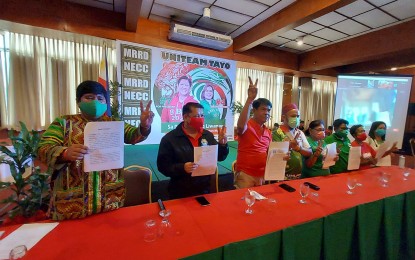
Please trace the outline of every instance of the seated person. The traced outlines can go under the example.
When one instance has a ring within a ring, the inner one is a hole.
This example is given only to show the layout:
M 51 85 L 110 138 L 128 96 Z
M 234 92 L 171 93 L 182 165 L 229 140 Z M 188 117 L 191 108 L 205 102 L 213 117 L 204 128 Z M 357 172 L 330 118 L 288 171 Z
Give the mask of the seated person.
M 214 145 L 218 144 L 211 132 L 203 129 L 204 121 L 204 113 L 202 104 L 190 102 L 183 106 L 183 121 L 176 128 L 165 135 L 161 140 L 158 153 L 157 162 L 157 166 L 159 171 L 166 176 L 170 177 L 170 181 L 168 187 L 168 191 L 170 199 L 175 199 L 204 194 L 212 192 L 210 187 L 212 175 L 192 177 L 191 174 L 198 166 L 194 161 L 194 147 L 202 146 L 202 142 L 210 145 Z M 218 138 L 219 142 L 218 149 L 218 161 L 225 160 L 229 152 L 226 136 L 225 126 L 221 129 L 218 128 Z
M 121 169 L 117 169 L 94 172 L 83 172 L 84 155 L 88 153 L 88 147 L 84 145 L 84 128 L 88 122 L 105 121 L 114 121 L 105 114 L 107 108 L 106 91 L 100 83 L 93 81 L 85 81 L 78 86 L 76 92 L 76 100 L 81 113 L 74 115 L 66 115 L 55 119 L 42 136 L 39 144 L 38 153 L 39 159 L 54 170 L 51 181 L 51 192 L 50 213 L 52 220 L 59 220 L 81 218 L 97 213 L 113 210 L 123 206 L 125 194 L 124 180 L 121 173 Z M 124 130 L 124 143 L 134 144 L 145 140 L 150 133 L 152 120 L 154 115 L 149 109 L 151 105 L 151 100 L 145 110 L 141 102 L 140 128 L 125 123 Z
M 351 144 L 351 146 L 356 147 L 360 146 L 361 147 L 361 151 L 360 170 L 370 168 L 376 165 L 377 161 L 376 156 L 376 151 L 366 142 L 364 141 L 368 138 L 367 137 L 365 130 L 362 125 L 358 124 L 360 125 L 355 125 L 350 128 L 350 133 L 355 139 Z
M 336 142 L 336 147 L 339 154 L 338 157 L 339 157 L 334 166 L 330 166 L 330 173 L 333 174 L 338 173 L 342 173 L 347 171 L 348 161 L 349 152 L 351 144 L 347 134 L 349 134 L 348 127 L 349 121 L 342 119 L 336 119 L 333 124 L 334 133 L 324 139 L 326 144 L 330 144 Z

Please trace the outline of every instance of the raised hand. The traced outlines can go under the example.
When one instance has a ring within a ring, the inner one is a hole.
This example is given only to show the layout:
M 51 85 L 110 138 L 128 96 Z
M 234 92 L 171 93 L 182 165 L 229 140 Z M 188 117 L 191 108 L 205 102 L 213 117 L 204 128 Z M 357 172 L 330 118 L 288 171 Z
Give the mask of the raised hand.
M 300 132 L 298 132 L 293 139 L 289 141 L 289 148 L 295 150 L 293 151 L 298 151 L 300 147 L 299 146 L 298 142 L 297 141 L 298 136 L 299 138 Z
M 221 129 L 220 127 L 217 128 L 218 134 L 218 140 L 219 144 L 222 144 L 223 145 L 227 143 L 226 131 L 226 127 L 224 124 Z
M 252 80 L 248 75 L 249 80 L 248 97 L 248 99 L 253 100 L 255 100 L 256 97 L 258 92 L 257 83 L 258 83 L 258 79 L 257 78 L 254 85 L 252 81 Z
M 318 145 L 315 152 L 314 151 L 314 155 L 317 157 L 320 156 L 323 150 L 322 146 L 322 142 L 320 139 L 318 142 Z
M 140 123 L 141 127 L 149 129 L 153 121 L 154 115 L 154 114 L 150 109 L 152 101 L 151 99 L 146 106 L 145 110 L 142 101 L 140 101 L 140 109 L 141 113 L 140 118 Z

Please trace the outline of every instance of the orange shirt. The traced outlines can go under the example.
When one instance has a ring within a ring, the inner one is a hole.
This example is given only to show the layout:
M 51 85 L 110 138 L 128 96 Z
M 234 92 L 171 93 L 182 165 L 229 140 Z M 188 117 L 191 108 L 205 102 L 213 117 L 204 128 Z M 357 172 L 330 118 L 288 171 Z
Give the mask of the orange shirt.
M 259 177 L 264 177 L 268 148 L 272 139 L 271 132 L 265 125 L 261 126 L 255 121 L 252 119 L 250 119 L 247 124 L 247 129 L 242 135 L 238 136 L 238 148 L 236 170 L 238 171 L 242 171 L 252 176 Z

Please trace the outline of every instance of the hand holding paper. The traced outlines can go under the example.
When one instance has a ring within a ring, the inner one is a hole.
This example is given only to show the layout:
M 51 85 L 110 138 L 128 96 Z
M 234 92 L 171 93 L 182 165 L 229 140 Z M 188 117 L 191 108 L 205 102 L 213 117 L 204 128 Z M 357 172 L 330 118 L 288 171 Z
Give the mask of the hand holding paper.
M 208 146 L 194 147 L 194 163 L 198 165 L 197 166 L 192 172 L 192 176 L 198 176 L 211 175 L 215 173 L 216 172 L 217 164 L 218 149 L 218 145 L 210 145 Z

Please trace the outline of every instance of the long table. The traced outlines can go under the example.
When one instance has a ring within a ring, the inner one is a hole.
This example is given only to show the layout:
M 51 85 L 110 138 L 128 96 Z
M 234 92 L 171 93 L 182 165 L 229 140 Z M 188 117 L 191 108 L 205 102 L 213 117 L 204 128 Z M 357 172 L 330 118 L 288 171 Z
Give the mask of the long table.
M 245 189 L 205 195 L 212 205 L 204 207 L 200 206 L 194 198 L 166 201 L 165 206 L 173 212 L 169 218 L 174 232 L 169 233 L 153 242 L 143 242 L 144 223 L 151 218 L 161 222 L 157 203 L 124 208 L 79 220 L 63 221 L 26 254 L 28 259 L 175 259 L 187 257 L 195 259 L 327 259 L 415 259 L 415 171 L 410 169 L 411 175 L 408 181 L 402 180 L 401 169 L 393 166 L 376 168 L 356 172 L 307 179 L 321 188 L 317 196 L 310 196 L 307 204 L 300 204 L 299 186 L 306 179 L 289 182 L 298 191 L 290 193 L 282 189 L 276 184 L 255 187 L 254 190 L 267 197 L 277 200 L 276 204 L 268 200 L 258 201 L 253 206 L 254 214 L 250 215 L 244 213 L 247 204 L 242 199 Z M 347 189 L 346 180 L 351 173 L 364 185 L 356 188 L 353 195 L 346 194 Z M 392 172 L 389 187 L 380 187 L 379 176 L 382 171 Z M 6 227 L 7 235 L 18 226 Z

